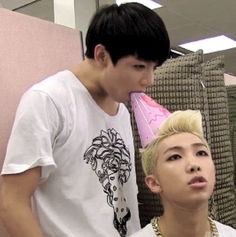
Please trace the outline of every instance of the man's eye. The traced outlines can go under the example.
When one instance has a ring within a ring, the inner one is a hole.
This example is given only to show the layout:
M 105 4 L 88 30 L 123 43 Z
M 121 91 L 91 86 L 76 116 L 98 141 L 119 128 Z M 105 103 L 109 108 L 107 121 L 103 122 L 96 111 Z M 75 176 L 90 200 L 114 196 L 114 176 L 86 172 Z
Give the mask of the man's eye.
M 202 150 L 201 150 L 197 152 L 197 156 L 208 156 L 208 153 L 206 151 Z
M 135 65 L 133 66 L 137 69 L 144 69 L 145 67 L 145 65 Z
M 172 161 L 177 160 L 181 158 L 181 156 L 177 154 L 173 155 L 170 155 L 172 156 L 168 157 L 167 161 Z

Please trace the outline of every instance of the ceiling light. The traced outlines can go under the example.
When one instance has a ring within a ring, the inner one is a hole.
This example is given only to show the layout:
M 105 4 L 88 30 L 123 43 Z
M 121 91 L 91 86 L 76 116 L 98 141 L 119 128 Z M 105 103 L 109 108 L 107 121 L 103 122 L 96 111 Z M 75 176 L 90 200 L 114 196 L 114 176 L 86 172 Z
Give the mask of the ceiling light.
M 142 4 L 151 9 L 154 9 L 162 7 L 163 6 L 151 0 L 135 0 L 137 1 L 133 0 L 116 0 L 117 5 L 119 5 L 123 3 L 133 2 L 137 2 Z
M 185 55 L 185 54 L 179 51 L 172 49 L 171 48 L 171 52 L 176 53 L 174 54 L 183 55 L 181 56 Z
M 223 35 L 220 36 L 214 37 L 196 41 L 184 44 L 178 45 L 181 47 L 189 50 L 194 52 L 200 49 L 202 49 L 205 54 L 224 50 L 236 47 L 236 41 L 233 40 Z

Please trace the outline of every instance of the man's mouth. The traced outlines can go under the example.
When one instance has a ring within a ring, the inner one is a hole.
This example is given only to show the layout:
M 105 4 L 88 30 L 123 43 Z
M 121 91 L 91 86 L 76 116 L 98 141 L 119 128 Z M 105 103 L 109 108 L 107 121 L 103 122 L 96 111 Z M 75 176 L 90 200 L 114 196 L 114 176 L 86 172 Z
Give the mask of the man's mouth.
M 201 176 L 196 176 L 192 178 L 188 183 L 188 185 L 190 185 L 196 187 L 200 187 L 205 186 L 205 185 L 207 182 L 205 178 Z

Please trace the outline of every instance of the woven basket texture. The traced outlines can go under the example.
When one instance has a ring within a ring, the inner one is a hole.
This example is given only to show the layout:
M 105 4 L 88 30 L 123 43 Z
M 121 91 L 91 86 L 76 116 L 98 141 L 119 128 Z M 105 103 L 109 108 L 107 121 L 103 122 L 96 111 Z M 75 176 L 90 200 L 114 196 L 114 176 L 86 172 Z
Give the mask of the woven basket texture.
M 227 91 L 228 104 L 229 112 L 229 117 L 230 135 L 231 145 L 232 149 L 234 164 L 234 183 L 236 188 L 236 85 L 231 85 L 226 87 Z
M 229 115 L 227 93 L 224 81 L 224 60 L 223 56 L 219 56 L 203 64 L 203 76 L 205 79 L 205 83 L 207 90 L 207 97 L 209 108 L 209 117 L 211 136 L 211 150 L 216 168 L 216 186 L 214 194 L 214 200 L 217 206 L 217 219 L 222 222 L 232 226 L 236 227 L 236 201 L 235 197 L 234 174 L 233 158 L 230 138 Z

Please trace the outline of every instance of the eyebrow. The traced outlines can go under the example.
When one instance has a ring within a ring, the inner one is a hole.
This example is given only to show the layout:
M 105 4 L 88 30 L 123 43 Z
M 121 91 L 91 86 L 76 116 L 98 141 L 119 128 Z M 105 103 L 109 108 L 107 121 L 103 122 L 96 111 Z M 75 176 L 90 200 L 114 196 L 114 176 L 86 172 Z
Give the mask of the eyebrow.
M 175 146 L 171 147 L 165 150 L 164 153 L 165 154 L 170 151 L 175 150 L 181 150 L 185 149 L 181 146 Z M 206 145 L 206 144 L 199 142 L 197 143 L 195 143 L 191 144 L 191 147 L 200 147 L 205 146 L 203 147 L 208 148 Z

